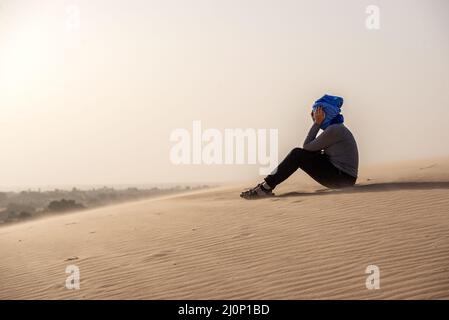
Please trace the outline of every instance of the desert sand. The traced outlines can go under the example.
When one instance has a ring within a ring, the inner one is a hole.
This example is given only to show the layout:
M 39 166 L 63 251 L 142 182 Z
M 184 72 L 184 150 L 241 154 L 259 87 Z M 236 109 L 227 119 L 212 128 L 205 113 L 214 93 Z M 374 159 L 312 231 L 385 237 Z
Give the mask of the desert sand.
M 0 227 L 0 299 L 449 299 L 449 158 L 437 158 L 361 168 L 357 186 L 346 191 L 326 190 L 315 183 L 303 173 L 298 172 L 276 190 L 277 198 L 248 201 L 239 198 L 240 191 L 255 182 L 206 190 L 187 194 L 123 204 Z M 81 282 L 79 291 L 65 289 L 66 267 L 71 264 L 79 266 Z M 380 270 L 380 290 L 368 290 L 365 285 L 367 265 L 377 265 Z

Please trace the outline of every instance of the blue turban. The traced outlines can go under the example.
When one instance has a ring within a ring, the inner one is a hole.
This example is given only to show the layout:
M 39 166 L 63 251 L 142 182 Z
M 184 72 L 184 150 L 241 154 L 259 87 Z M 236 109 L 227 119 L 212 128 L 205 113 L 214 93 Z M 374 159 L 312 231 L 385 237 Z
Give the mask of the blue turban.
M 324 131 L 328 126 L 332 124 L 343 123 L 345 118 L 340 114 L 343 103 L 343 98 L 341 97 L 328 95 L 324 95 L 324 96 L 317 100 L 316 101 L 313 106 L 313 110 L 316 110 L 316 108 L 321 107 L 325 113 L 325 118 L 320 127 Z

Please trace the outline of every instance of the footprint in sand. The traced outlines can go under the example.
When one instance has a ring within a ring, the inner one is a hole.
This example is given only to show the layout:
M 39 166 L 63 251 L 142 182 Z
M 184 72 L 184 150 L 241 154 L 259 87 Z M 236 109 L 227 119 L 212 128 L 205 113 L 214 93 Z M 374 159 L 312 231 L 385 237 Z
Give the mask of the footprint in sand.
M 64 261 L 72 261 L 80 259 L 76 256 L 73 256 L 68 258 Z
M 145 262 L 150 262 L 158 259 L 162 259 L 165 258 L 175 252 L 174 250 L 165 250 L 161 251 L 154 253 L 147 257 L 142 260 Z
M 233 236 L 233 239 L 246 238 L 253 237 L 251 236 L 255 235 L 249 232 L 243 232 L 237 235 Z
M 432 168 L 436 166 L 436 164 L 431 164 L 431 165 L 423 167 L 420 167 L 419 170 L 423 170 Z

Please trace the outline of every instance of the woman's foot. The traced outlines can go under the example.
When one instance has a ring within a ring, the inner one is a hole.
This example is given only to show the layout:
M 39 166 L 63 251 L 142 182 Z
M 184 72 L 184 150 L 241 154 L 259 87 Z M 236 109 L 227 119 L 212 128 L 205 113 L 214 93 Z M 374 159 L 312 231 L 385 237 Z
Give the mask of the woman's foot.
M 240 196 L 241 197 L 248 200 L 255 199 L 257 199 L 274 196 L 274 193 L 273 193 L 271 188 L 264 182 L 259 184 L 255 187 L 241 193 Z

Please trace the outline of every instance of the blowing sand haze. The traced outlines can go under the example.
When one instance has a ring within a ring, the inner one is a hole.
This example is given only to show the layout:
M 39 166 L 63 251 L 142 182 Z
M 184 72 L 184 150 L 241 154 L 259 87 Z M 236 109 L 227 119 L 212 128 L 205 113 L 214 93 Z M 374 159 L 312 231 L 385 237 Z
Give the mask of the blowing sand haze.
M 0 229 L 2 251 L 0 275 L 0 299 L 449 299 L 449 225 L 447 217 L 449 206 L 449 158 L 444 158 L 365 168 L 360 179 L 362 183 L 345 191 L 321 190 L 311 179 L 300 176 L 282 186 L 277 197 L 249 202 L 241 199 L 236 205 L 236 195 L 242 186 L 228 187 L 120 205 L 8 226 Z M 80 268 L 80 290 L 65 289 L 66 267 L 73 264 Z M 370 275 L 365 269 L 373 264 L 380 270 L 380 289 L 367 289 L 366 282 Z
M 227 0 L 0 0 L 0 309 L 9 305 L 17 318 L 24 309 L 40 315 L 39 306 L 62 306 L 61 317 L 80 311 L 80 317 L 94 316 L 78 306 L 99 306 L 101 319 L 109 309 L 115 317 L 129 318 L 134 311 L 156 319 L 298 319 L 309 311 L 318 318 L 325 311 L 347 310 L 358 304 L 364 309 L 357 317 L 372 315 L 383 306 L 393 304 L 371 300 L 395 300 L 394 305 L 402 305 L 401 315 L 416 314 L 412 300 L 449 300 L 449 25 L 447 0 L 297 0 L 293 1 Z M 431 312 L 443 303 L 425 301 Z M 115 300 L 98 302 L 69 300 Z M 346 304 L 340 300 L 363 300 Z

